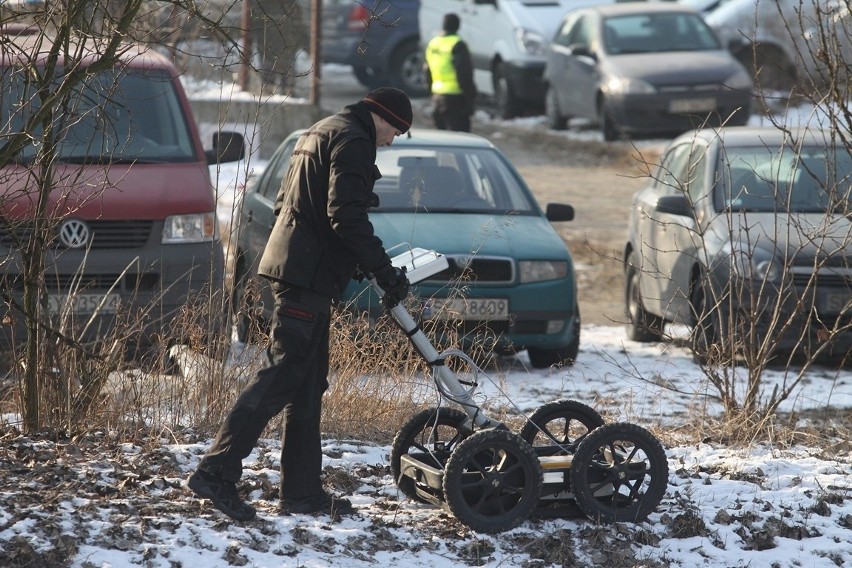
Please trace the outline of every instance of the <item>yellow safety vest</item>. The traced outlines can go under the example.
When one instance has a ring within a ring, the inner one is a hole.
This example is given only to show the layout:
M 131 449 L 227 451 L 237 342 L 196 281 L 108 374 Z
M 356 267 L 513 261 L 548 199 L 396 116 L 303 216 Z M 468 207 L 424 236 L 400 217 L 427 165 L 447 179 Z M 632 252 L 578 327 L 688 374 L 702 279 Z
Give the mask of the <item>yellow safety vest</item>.
M 433 94 L 461 94 L 462 92 L 452 61 L 452 49 L 460 39 L 458 35 L 441 35 L 431 39 L 426 48 L 425 57 L 432 79 L 431 90 Z

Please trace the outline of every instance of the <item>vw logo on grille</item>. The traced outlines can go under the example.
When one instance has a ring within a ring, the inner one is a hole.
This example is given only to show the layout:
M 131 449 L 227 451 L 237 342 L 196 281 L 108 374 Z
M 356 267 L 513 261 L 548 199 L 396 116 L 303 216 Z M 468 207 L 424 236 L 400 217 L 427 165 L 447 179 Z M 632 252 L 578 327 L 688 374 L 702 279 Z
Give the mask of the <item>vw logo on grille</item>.
M 80 220 L 74 219 L 68 219 L 60 226 L 59 233 L 59 239 L 62 244 L 69 248 L 81 248 L 87 245 L 91 237 L 90 230 L 87 224 Z

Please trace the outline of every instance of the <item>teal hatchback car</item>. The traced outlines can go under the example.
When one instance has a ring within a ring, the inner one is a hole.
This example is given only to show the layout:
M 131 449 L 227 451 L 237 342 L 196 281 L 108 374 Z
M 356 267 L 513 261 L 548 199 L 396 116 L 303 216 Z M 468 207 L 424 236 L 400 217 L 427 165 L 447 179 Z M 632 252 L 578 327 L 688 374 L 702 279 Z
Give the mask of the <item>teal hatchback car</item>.
M 445 321 L 461 334 L 464 345 L 483 340 L 502 353 L 526 350 L 532 365 L 537 368 L 574 363 L 579 350 L 580 324 L 575 273 L 571 254 L 550 223 L 574 219 L 571 205 L 549 204 L 544 212 L 517 171 L 497 147 L 478 135 L 446 131 L 412 130 L 410 135 L 396 139 L 392 146 L 378 149 L 377 165 L 382 175 L 373 188 L 380 204 L 370 210 L 370 220 L 392 257 L 410 248 L 432 249 L 448 257 L 449 268 L 415 285 L 411 291 L 419 304 L 414 312 L 421 318 Z M 256 267 L 274 221 L 272 207 L 300 131 L 283 140 L 263 172 L 246 189 L 240 210 L 234 292 L 237 334 L 241 341 L 247 340 L 252 317 L 268 317 L 271 312 L 271 294 L 261 286 L 254 290 Z M 377 296 L 364 284 L 353 280 L 344 297 L 375 319 L 384 310 Z

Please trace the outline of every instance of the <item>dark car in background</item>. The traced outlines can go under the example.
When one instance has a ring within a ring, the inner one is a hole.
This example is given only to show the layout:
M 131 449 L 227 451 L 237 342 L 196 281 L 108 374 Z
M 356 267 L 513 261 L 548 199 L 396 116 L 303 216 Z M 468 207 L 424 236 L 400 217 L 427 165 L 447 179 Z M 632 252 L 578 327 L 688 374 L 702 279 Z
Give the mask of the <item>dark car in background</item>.
M 750 354 L 799 351 L 813 354 L 823 343 L 845 356 L 852 345 L 852 199 L 850 192 L 852 160 L 846 147 L 827 130 L 785 130 L 768 127 L 737 127 L 687 132 L 673 141 L 665 151 L 649 184 L 635 195 L 630 212 L 629 235 L 624 254 L 627 336 L 636 341 L 660 341 L 664 323 L 671 322 L 693 326 L 693 348 L 701 358 L 714 347 L 729 356 L 738 350 Z
M 322 60 L 327 63 L 334 63 L 351 66 L 355 76 L 365 87 L 394 86 L 405 91 L 411 96 L 424 96 L 428 94 L 422 78 L 423 53 L 419 43 L 418 18 L 419 0 L 323 0 L 322 37 Z
M 545 78 L 547 82 L 545 105 L 550 127 L 563 130 L 571 117 L 597 121 L 606 141 L 615 140 L 622 135 L 677 134 L 700 126 L 743 125 L 749 120 L 753 88 L 751 76 L 721 44 L 713 31 L 693 9 L 673 3 L 630 2 L 582 8 L 566 14 L 547 52 Z
M 563 204 L 549 204 L 543 212 L 522 177 L 499 149 L 482 137 L 465 133 L 416 129 L 378 151 L 376 164 L 382 175 L 373 188 L 379 202 L 368 214 L 377 234 L 393 256 L 404 253 L 410 247 L 434 250 L 448 257 L 449 268 L 413 286 L 417 317 L 438 329 L 451 329 L 464 347 L 491 348 L 502 353 L 525 350 L 535 368 L 576 360 L 580 338 L 580 320 L 575 273 L 571 253 L 550 222 L 572 220 L 573 208 Z M 253 277 L 274 221 L 273 204 L 300 132 L 295 132 L 281 143 L 262 175 L 247 187 L 239 216 L 235 298 L 237 336 L 244 341 L 271 315 L 272 299 L 267 285 Z M 377 295 L 363 283 L 352 281 L 342 298 L 374 321 L 385 311 Z

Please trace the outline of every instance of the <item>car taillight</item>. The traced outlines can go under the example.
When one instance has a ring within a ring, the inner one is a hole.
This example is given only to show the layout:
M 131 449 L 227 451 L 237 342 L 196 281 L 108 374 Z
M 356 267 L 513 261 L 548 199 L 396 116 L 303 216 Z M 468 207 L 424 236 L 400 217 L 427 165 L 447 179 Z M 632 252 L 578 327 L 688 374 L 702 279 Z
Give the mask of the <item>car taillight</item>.
M 350 31 L 361 31 L 366 29 L 371 16 L 370 12 L 367 8 L 357 2 L 352 8 L 347 19 L 347 29 Z

